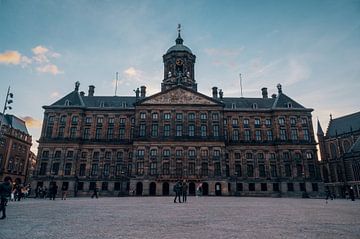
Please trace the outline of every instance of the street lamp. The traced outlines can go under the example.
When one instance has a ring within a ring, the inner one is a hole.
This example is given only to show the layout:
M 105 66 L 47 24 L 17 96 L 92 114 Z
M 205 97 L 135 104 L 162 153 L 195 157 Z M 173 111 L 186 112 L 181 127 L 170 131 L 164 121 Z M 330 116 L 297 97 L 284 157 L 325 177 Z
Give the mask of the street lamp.
M 11 110 L 13 108 L 9 105 L 13 103 L 13 97 L 14 97 L 13 93 L 10 92 L 10 87 L 9 85 L 8 89 L 5 102 L 4 105 L 3 111 L 2 114 L 2 120 L 0 120 L 0 136 L 2 136 L 2 122 L 4 121 L 5 117 L 5 113 L 7 109 Z
M 237 182 L 238 176 L 238 172 L 235 171 L 234 173 L 235 179 L 235 194 L 237 197 L 238 193 L 238 187 Z

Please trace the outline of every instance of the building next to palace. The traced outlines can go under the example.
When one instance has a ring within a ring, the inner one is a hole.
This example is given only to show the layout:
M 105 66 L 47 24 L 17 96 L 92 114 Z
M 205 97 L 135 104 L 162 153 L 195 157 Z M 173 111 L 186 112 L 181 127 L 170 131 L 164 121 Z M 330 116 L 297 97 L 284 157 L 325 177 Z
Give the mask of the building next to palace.
M 312 122 L 311 109 L 304 107 L 285 94 L 280 84 L 276 87 L 278 93 L 269 97 L 266 88 L 259 89 L 260 98 L 224 97 L 226 93 L 214 86 L 208 96 L 197 91 L 197 84 L 194 77 L 196 57 L 189 48 L 184 45 L 179 31 L 175 45 L 169 48 L 163 56 L 164 74 L 160 92 L 147 97 L 145 85 L 138 88 L 133 96 L 95 96 L 95 86 L 90 85 L 87 95 L 79 90 L 80 82 L 76 83 L 73 91 L 49 106 L 45 106 L 42 133 L 39 140 L 38 161 L 33 178 L 33 188 L 39 185 L 49 186 L 50 182 L 55 181 L 60 188 L 64 185 L 72 195 L 89 195 L 96 186 L 102 195 L 173 195 L 173 184 L 180 180 L 188 180 L 188 195 L 194 195 L 197 188 L 201 185 L 203 195 L 301 196 L 305 194 L 311 196 L 316 196 L 323 191 Z
M 32 138 L 29 133 L 27 129 L 24 121 L 13 115 L 6 114 L 4 115 L 0 113 L 0 158 L 0 180 L 2 181 L 6 176 L 10 176 L 15 184 L 23 184 L 28 182 L 29 166 L 30 165 L 29 160 L 33 154 L 30 150 L 32 143 Z
M 360 111 L 352 114 L 333 119 L 330 115 L 330 121 L 325 135 L 319 122 L 318 123 L 318 130 L 317 134 L 318 138 L 321 156 L 322 160 L 320 165 L 322 173 L 324 184 L 327 190 L 339 197 L 345 197 L 349 192 L 351 188 L 352 188 L 356 197 L 360 197 Z

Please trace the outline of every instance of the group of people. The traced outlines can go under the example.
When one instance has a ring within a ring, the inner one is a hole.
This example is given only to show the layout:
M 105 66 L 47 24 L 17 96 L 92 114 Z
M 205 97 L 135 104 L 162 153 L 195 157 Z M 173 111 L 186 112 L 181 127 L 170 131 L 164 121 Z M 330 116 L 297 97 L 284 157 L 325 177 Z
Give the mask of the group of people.
M 46 186 L 42 187 L 43 186 L 38 186 L 35 190 L 35 198 L 48 198 L 51 200 L 55 200 L 56 196 L 58 192 L 58 186 L 56 182 L 51 182 L 48 190 Z M 66 200 L 67 193 L 67 189 L 63 189 L 62 187 L 62 200 Z
M 186 181 L 185 180 L 182 182 L 179 181 L 174 185 L 173 190 L 175 193 L 174 203 L 176 203 L 178 198 L 178 202 L 181 203 L 186 203 L 187 201 L 187 194 L 188 186 Z M 182 202 L 181 200 L 182 197 Z

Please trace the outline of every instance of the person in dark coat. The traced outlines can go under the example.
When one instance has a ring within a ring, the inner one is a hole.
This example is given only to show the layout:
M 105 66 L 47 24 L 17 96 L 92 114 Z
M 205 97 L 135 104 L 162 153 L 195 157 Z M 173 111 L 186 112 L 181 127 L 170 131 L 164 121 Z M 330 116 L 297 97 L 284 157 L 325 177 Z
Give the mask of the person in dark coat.
M 6 217 L 6 207 L 8 199 L 9 198 L 11 194 L 12 188 L 11 181 L 12 183 L 11 177 L 8 176 L 4 178 L 4 182 L 1 184 L 0 185 L 0 212 L 2 212 L 2 216 L 0 219 L 5 219 Z
M 176 203 L 176 202 L 177 197 L 180 204 L 181 202 L 181 197 L 180 199 L 181 195 L 182 187 L 180 181 L 178 181 L 174 186 L 173 190 L 175 193 L 174 203 Z
M 355 201 L 355 195 L 353 187 L 350 187 L 349 190 L 349 195 L 351 200 L 354 201 Z
M 188 186 L 186 182 L 186 180 L 184 180 L 182 186 L 182 194 L 183 202 L 185 203 L 187 200 L 187 194 Z
M 57 194 L 58 188 L 57 184 L 55 183 L 57 182 L 53 182 L 53 183 L 50 189 L 49 188 L 50 194 L 50 200 L 53 199 L 51 200 L 55 200 Z
M 91 197 L 92 198 L 96 197 L 98 200 L 98 191 L 97 187 L 94 187 L 93 193 Z

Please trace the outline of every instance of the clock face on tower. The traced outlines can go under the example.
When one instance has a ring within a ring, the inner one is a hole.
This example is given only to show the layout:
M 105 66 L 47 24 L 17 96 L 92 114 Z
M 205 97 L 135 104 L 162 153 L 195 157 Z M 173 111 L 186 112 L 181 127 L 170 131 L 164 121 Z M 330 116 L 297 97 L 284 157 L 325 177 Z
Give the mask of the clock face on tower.
M 183 61 L 181 59 L 177 59 L 176 61 L 176 65 L 183 65 Z

